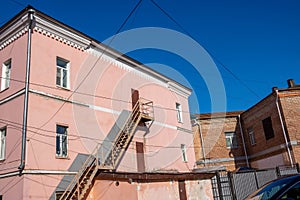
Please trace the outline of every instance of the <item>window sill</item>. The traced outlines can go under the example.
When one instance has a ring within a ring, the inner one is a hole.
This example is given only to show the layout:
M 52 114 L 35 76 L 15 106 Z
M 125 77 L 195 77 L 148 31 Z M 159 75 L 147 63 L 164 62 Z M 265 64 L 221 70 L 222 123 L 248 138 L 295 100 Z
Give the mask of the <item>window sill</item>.
M 0 91 L 0 93 L 4 92 L 10 88 L 8 87 Z
M 62 87 L 63 86 L 56 85 L 57 88 L 60 89 L 68 91 L 70 91 L 70 88 Z
M 56 156 L 55 158 L 57 159 L 70 160 L 69 156 L 64 156 L 66 157 L 62 156 Z

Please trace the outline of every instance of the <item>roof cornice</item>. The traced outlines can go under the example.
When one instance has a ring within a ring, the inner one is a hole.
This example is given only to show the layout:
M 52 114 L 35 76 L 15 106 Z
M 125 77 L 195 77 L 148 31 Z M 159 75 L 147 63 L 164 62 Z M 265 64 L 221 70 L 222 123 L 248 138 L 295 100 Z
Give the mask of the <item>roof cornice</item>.
M 34 12 L 34 31 L 49 37 L 70 46 L 82 51 L 87 51 L 94 52 L 107 55 L 107 56 L 117 60 L 118 64 L 123 64 L 127 65 L 140 73 L 144 73 L 148 76 L 166 84 L 170 90 L 175 92 L 187 98 L 191 93 L 192 90 L 148 67 L 134 59 L 108 46 L 86 35 L 63 23 L 58 21 L 51 17 L 41 12 L 30 6 L 28 6 L 13 18 L 0 28 L 0 50 L 1 50 L 20 37 L 28 31 L 29 22 L 28 17 L 28 12 Z
M 4 49 L 4 48 L 17 39 L 23 35 L 28 31 L 28 16 L 26 12 L 24 15 L 19 18 L 13 21 L 13 22 L 9 27 L 6 23 L 7 26 L 3 27 L 0 31 L 0 50 Z
M 67 29 L 61 26 L 61 25 L 49 20 L 41 15 L 37 14 L 36 16 L 35 14 L 35 27 L 34 29 L 35 31 L 64 43 L 82 51 L 88 48 L 91 42 L 90 40 L 75 33 L 70 31 Z

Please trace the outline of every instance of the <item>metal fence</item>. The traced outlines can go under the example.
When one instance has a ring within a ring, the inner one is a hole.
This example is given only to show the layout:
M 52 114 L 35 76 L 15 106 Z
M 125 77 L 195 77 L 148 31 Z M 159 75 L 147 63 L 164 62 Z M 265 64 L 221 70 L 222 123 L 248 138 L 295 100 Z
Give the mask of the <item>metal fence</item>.
M 255 170 L 239 172 L 225 172 L 227 171 L 216 172 L 216 175 L 212 179 L 212 188 L 213 192 L 214 200 L 242 200 L 250 194 L 262 186 L 266 183 L 284 175 L 296 174 L 300 173 L 299 170 L 299 166 L 298 164 L 292 167 L 283 166 L 277 167 L 273 169 L 259 170 Z

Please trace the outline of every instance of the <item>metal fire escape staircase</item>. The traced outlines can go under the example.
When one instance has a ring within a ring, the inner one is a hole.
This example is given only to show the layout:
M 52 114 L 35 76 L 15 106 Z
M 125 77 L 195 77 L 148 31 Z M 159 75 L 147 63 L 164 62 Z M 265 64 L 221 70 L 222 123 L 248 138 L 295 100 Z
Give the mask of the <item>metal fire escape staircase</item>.
M 148 101 L 144 99 L 140 99 L 135 105 L 131 113 L 128 117 L 123 126 L 119 131 L 115 139 L 107 156 L 103 157 L 100 152 L 100 143 L 88 157 L 83 165 L 76 175 L 72 180 L 59 199 L 61 200 L 72 199 L 83 199 L 86 197 L 87 193 L 91 187 L 94 178 L 98 172 L 107 170 L 114 171 L 120 162 L 129 144 L 132 139 L 137 126 L 142 122 L 153 122 L 154 118 L 153 105 L 153 101 Z

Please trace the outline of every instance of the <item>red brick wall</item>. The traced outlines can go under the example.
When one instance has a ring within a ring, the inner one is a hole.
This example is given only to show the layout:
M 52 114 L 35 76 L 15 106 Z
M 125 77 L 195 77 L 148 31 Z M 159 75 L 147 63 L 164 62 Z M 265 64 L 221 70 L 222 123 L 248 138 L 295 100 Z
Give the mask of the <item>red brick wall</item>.
M 282 147 L 285 143 L 283 132 L 281 126 L 279 115 L 276 105 L 276 94 L 275 92 L 270 95 L 254 106 L 245 112 L 241 115 L 243 127 L 244 136 L 247 149 L 247 153 L 249 157 L 250 164 L 255 161 L 262 161 L 266 158 L 282 154 L 286 155 L 286 148 Z M 271 117 L 273 130 L 274 130 L 274 137 L 270 139 L 266 140 L 265 134 L 262 121 L 267 117 Z M 256 141 L 256 145 L 251 145 L 247 129 L 251 127 L 253 129 Z M 284 158 L 283 164 L 289 164 L 288 159 Z
M 292 161 L 300 163 L 300 148 L 298 144 L 299 144 L 300 140 L 300 131 L 299 127 L 300 121 L 300 91 L 299 89 L 297 90 L 291 90 L 281 91 L 279 94 L 280 100 L 279 102 L 282 109 L 282 112 L 284 123 L 286 130 L 288 136 L 292 144 L 292 155 L 294 160 Z
M 206 154 L 206 159 L 209 163 L 206 165 L 207 167 L 212 166 L 225 166 L 227 170 L 233 170 L 241 166 L 246 166 L 245 160 L 239 160 L 237 159 L 244 156 L 243 144 L 239 128 L 238 123 L 237 117 L 228 117 L 224 118 L 201 119 L 197 122 L 201 124 L 203 139 L 204 137 L 204 150 Z M 195 143 L 195 148 L 196 160 L 203 160 L 202 148 L 201 143 L 199 130 L 198 126 L 193 126 L 195 135 L 194 139 Z M 238 148 L 231 149 L 226 147 L 225 132 L 232 132 L 236 132 L 238 140 Z M 203 167 L 203 163 L 202 165 L 198 165 L 198 167 Z

